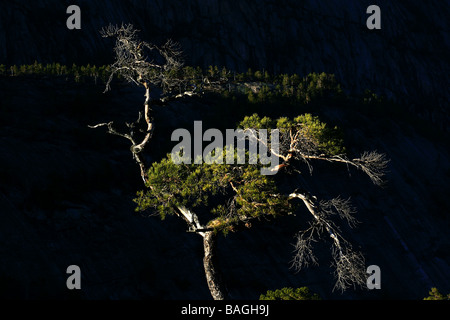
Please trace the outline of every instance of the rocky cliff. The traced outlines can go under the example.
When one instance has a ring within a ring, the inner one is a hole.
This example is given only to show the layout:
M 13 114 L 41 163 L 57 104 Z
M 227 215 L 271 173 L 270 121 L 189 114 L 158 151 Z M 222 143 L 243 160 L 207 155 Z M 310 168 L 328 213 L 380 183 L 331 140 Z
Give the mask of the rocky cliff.
M 114 87 L 113 93 L 101 94 L 104 88 L 93 84 L 74 84 L 64 80 L 3 77 L 0 81 L 0 298 L 164 299 L 209 299 L 202 264 L 202 246 L 200 237 L 186 233 L 186 224 L 173 218 L 146 217 L 134 212 L 133 196 L 143 185 L 126 143 L 103 132 L 89 129 L 86 125 L 106 121 L 132 121 L 142 106 L 143 92 L 133 87 Z M 65 63 L 108 63 L 112 59 L 111 43 L 99 37 L 97 30 L 109 23 L 131 22 L 141 29 L 143 39 L 158 42 L 170 37 L 182 42 L 188 64 L 205 66 L 216 64 L 242 71 L 249 67 L 264 68 L 273 72 L 306 73 L 310 71 L 335 73 L 346 90 L 357 91 L 367 88 L 400 98 L 408 97 L 442 124 L 447 124 L 445 109 L 448 103 L 448 3 L 444 1 L 415 2 L 409 1 L 377 1 L 382 10 L 382 30 L 370 31 L 365 27 L 367 1 L 241 1 L 77 1 L 82 10 L 82 30 L 68 31 L 65 25 L 68 1 L 43 1 L 3 1 L 0 5 L 0 63 L 12 64 L 57 61 Z M 450 270 L 448 182 L 450 174 L 449 140 L 442 132 L 404 114 L 386 113 L 374 115 L 361 108 L 347 109 L 329 105 L 321 110 L 321 116 L 345 129 L 345 138 L 355 151 L 376 149 L 392 158 L 386 189 L 378 189 L 358 174 L 347 175 L 345 170 L 315 171 L 317 179 L 298 181 L 322 197 L 351 196 L 358 211 L 359 228 L 345 231 L 352 244 L 366 254 L 366 263 L 379 265 L 382 273 L 382 290 L 351 290 L 343 295 L 332 291 L 333 281 L 327 261 L 296 274 L 289 267 L 293 238 L 304 220 L 303 214 L 255 226 L 247 232 L 232 234 L 219 240 L 219 259 L 232 297 L 238 299 L 257 299 L 265 290 L 306 285 L 326 299 L 422 299 L 433 285 L 446 293 L 450 292 L 449 274 Z M 153 160 L 172 129 L 212 116 L 218 120 L 231 119 L 225 126 L 234 127 L 236 115 L 224 106 L 219 110 L 212 100 L 188 100 L 154 109 L 156 129 L 148 151 L 148 161 Z M 66 267 L 73 264 L 80 265 L 82 272 L 82 291 L 73 293 L 66 289 Z
M 186 224 L 173 216 L 165 220 L 136 213 L 132 197 L 143 188 L 138 169 L 132 158 L 126 140 L 86 127 L 90 124 L 113 120 L 119 125 L 134 120 L 143 103 L 143 93 L 139 88 L 114 86 L 114 92 L 104 95 L 102 85 L 69 83 L 62 79 L 31 79 L 16 77 L 2 77 L 0 81 L 0 285 L 0 298 L 51 299 L 72 298 L 95 299 L 210 299 L 202 264 L 203 249 L 201 237 L 186 232 Z M 375 149 L 386 154 L 391 160 L 386 188 L 377 188 L 363 175 L 357 172 L 348 173 L 345 168 L 314 167 L 314 180 L 307 173 L 284 187 L 292 189 L 303 186 L 322 199 L 329 199 L 338 195 L 351 198 L 358 211 L 356 218 L 361 222 L 356 229 L 342 229 L 348 241 L 365 254 L 367 265 L 375 264 L 381 267 L 381 290 L 349 290 L 342 295 L 331 290 L 334 282 L 329 265 L 328 249 L 319 247 L 320 265 L 295 273 L 290 267 L 295 234 L 305 225 L 306 210 L 294 216 L 276 219 L 273 223 L 255 223 L 250 230 L 231 234 L 218 240 L 219 262 L 232 298 L 239 299 L 258 299 L 259 295 L 269 289 L 306 286 L 326 299 L 422 299 L 434 285 L 444 292 L 450 292 L 449 222 L 448 185 L 450 156 L 448 139 L 438 136 L 439 131 L 421 129 L 403 115 L 397 115 L 394 119 L 359 108 L 328 106 L 314 109 L 321 117 L 345 129 L 345 138 L 352 153 Z M 229 104 L 222 105 L 215 99 L 203 98 L 174 102 L 167 106 L 154 106 L 155 134 L 146 151 L 148 162 L 157 160 L 166 149 L 171 132 L 176 128 L 189 128 L 196 119 L 219 124 L 231 129 L 245 110 L 230 110 Z M 66 270 L 69 265 L 78 265 L 82 272 L 82 290 L 73 292 L 66 289 Z M 284 109 L 275 111 L 284 115 Z
M 367 8 L 373 2 L 365 1 L 308 0 L 256 1 L 203 0 L 187 1 L 173 0 L 117 1 L 93 1 L 81 0 L 76 3 L 81 9 L 81 30 L 67 30 L 66 25 L 66 8 L 73 2 L 45 0 L 25 1 L 4 1 L 0 6 L 0 63 L 14 64 L 31 63 L 35 60 L 43 62 L 80 63 L 108 63 L 112 58 L 111 43 L 99 37 L 98 29 L 110 23 L 132 23 L 142 31 L 142 38 L 159 43 L 169 37 L 180 42 L 185 53 L 187 64 L 200 66 L 221 65 L 239 71 L 246 71 L 248 67 L 268 70 L 277 73 L 297 73 L 304 75 L 312 71 L 334 73 L 348 91 L 361 91 L 368 88 L 409 104 L 411 110 L 433 120 L 443 127 L 447 127 L 448 120 L 449 82 L 449 60 L 450 28 L 448 20 L 450 7 L 448 1 L 391 1 L 381 0 L 376 3 L 381 9 L 381 30 L 368 30 L 366 26 Z

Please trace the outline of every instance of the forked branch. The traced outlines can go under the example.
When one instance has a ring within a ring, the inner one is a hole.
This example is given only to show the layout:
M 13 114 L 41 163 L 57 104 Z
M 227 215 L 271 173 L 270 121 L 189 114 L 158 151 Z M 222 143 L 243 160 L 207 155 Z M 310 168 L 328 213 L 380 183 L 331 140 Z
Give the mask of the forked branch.
M 329 237 L 332 241 L 331 251 L 334 262 L 336 281 L 334 289 L 344 290 L 351 286 L 365 285 L 365 275 L 364 258 L 361 253 L 353 251 L 349 242 L 345 240 L 341 234 L 339 229 L 329 217 L 334 211 L 342 218 L 346 220 L 351 224 L 355 222 L 354 218 L 349 218 L 351 210 L 348 201 L 344 201 L 339 198 L 333 199 L 328 202 L 319 202 L 307 193 L 294 192 L 289 195 L 290 199 L 298 198 L 302 201 L 314 219 L 309 228 L 297 234 L 294 253 L 294 257 L 292 261 L 292 267 L 298 271 L 310 264 L 318 264 L 316 256 L 314 255 L 313 244 L 321 238 L 324 232 L 328 233 Z

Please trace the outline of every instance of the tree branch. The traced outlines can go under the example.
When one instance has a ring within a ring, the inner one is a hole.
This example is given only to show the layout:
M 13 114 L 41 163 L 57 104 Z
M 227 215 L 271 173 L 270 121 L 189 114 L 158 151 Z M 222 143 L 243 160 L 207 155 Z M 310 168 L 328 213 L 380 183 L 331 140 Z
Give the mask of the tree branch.
M 306 193 L 293 192 L 289 195 L 289 199 L 296 198 L 302 200 L 304 204 L 315 220 L 308 229 L 298 234 L 295 246 L 295 254 L 292 263 L 292 267 L 299 271 L 310 263 L 317 264 L 317 260 L 313 252 L 312 247 L 313 242 L 316 242 L 316 236 L 320 237 L 325 229 L 332 241 L 332 255 L 334 262 L 336 281 L 334 289 L 346 290 L 349 286 L 364 285 L 366 277 L 364 265 L 364 258 L 361 253 L 352 251 L 350 244 L 342 237 L 339 230 L 332 221 L 326 218 L 330 213 L 331 208 L 334 208 L 341 217 L 347 220 L 350 224 L 354 224 L 354 218 L 349 217 L 352 210 L 347 201 L 338 198 L 334 199 L 329 202 L 317 202 L 316 198 Z

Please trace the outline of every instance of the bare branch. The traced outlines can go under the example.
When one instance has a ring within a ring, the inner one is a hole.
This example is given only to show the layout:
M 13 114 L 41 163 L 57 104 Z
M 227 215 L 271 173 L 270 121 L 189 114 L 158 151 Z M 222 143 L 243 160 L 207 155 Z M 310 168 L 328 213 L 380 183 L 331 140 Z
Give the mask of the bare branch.
M 161 87 L 164 92 L 169 92 L 178 87 L 184 80 L 181 78 L 177 77 L 177 73 L 183 65 L 182 54 L 178 44 L 171 40 L 169 40 L 161 47 L 140 40 L 137 35 L 139 31 L 130 24 L 118 26 L 109 25 L 100 31 L 102 37 L 107 37 L 114 38 L 116 42 L 114 47 L 115 57 L 115 61 L 111 66 L 111 73 L 106 85 L 105 91 L 109 90 L 112 79 L 115 74 L 121 75 L 129 82 L 139 85 L 152 84 Z
M 339 196 L 330 200 L 326 201 L 321 200 L 319 203 L 320 210 L 327 215 L 331 215 L 338 214 L 340 218 L 346 220 L 350 227 L 355 227 L 358 222 L 354 215 L 356 212 L 355 208 L 351 206 L 351 202 L 350 198 L 348 199 L 343 199 Z
M 316 225 L 312 224 L 310 228 L 302 232 L 299 232 L 296 237 L 296 242 L 294 245 L 294 256 L 291 262 L 291 268 L 293 268 L 298 272 L 304 267 L 308 267 L 310 263 L 318 266 L 318 262 L 316 257 L 314 254 L 312 244 L 316 241 L 314 237 L 314 233 L 317 232 Z
M 349 203 L 349 201 L 336 198 L 326 202 L 323 201 L 318 203 L 315 198 L 306 193 L 301 193 L 295 192 L 289 195 L 290 199 L 298 198 L 303 201 L 309 212 L 313 215 L 314 221 L 307 230 L 298 233 L 296 242 L 294 246 L 294 257 L 292 261 L 292 266 L 298 271 L 311 263 L 318 264 L 312 249 L 312 243 L 326 231 L 332 241 L 332 254 L 334 262 L 336 280 L 335 289 L 345 290 L 350 286 L 361 285 L 365 283 L 365 278 L 364 259 L 361 253 L 353 251 L 350 244 L 342 237 L 339 228 L 327 217 L 337 213 L 351 224 L 354 223 L 354 218 L 350 214 L 354 212 Z
M 363 286 L 366 284 L 366 279 L 367 275 L 365 271 L 365 261 L 363 255 L 359 252 L 351 251 L 353 250 L 349 247 L 343 252 L 340 250 L 333 250 L 333 258 L 334 260 L 332 265 L 335 269 L 335 273 L 336 281 L 333 291 L 337 289 L 337 290 L 344 291 L 350 287 Z
M 324 155 L 310 155 L 298 152 L 300 150 L 296 150 L 303 159 L 308 160 L 320 160 L 330 162 L 343 163 L 357 168 L 361 170 L 368 175 L 371 180 L 375 185 L 382 186 L 385 182 L 384 177 L 386 172 L 387 166 L 390 160 L 387 159 L 385 154 L 381 154 L 375 151 L 367 152 L 363 153 L 360 158 L 353 159 L 351 160 L 342 155 L 336 156 L 328 157 Z
M 127 139 L 131 142 L 132 146 L 130 148 L 133 157 L 139 166 L 142 178 L 144 183 L 145 183 L 147 179 L 146 174 L 146 169 L 143 157 L 142 158 L 141 152 L 150 139 L 152 132 L 152 130 L 146 132 L 146 134 L 143 140 L 140 144 L 137 144 L 134 138 L 134 133 L 135 127 L 140 121 L 143 114 L 139 113 L 139 117 L 134 123 L 130 124 L 128 123 L 126 124 L 130 131 L 130 134 L 125 133 L 121 133 L 114 128 L 112 121 L 107 123 L 102 123 L 95 125 L 88 125 L 88 127 L 93 129 L 105 126 L 108 128 L 108 133 L 122 137 Z
M 135 145 L 135 143 L 131 135 L 118 132 L 117 130 L 113 128 L 113 123 L 112 121 L 108 123 L 102 123 L 95 125 L 88 125 L 89 128 L 93 128 L 94 129 L 99 127 L 106 126 L 108 129 L 108 133 L 126 138 L 126 139 L 130 140 L 133 145 Z
M 375 151 L 369 152 L 364 152 L 359 159 L 354 159 L 353 161 L 359 169 L 360 169 L 368 175 L 374 184 L 378 185 L 382 185 L 384 182 L 384 177 L 387 166 L 389 162 L 385 154 L 381 154 Z

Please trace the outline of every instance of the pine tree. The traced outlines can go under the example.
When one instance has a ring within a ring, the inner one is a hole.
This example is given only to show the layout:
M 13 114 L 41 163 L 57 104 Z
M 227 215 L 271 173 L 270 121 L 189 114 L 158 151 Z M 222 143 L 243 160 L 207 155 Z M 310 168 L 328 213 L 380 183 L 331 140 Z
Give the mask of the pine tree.
M 283 217 L 299 210 L 307 213 L 309 228 L 299 231 L 296 237 L 292 267 L 299 270 L 309 264 L 317 262 L 313 250 L 316 242 L 329 236 L 330 249 L 336 276 L 335 288 L 344 290 L 351 286 L 366 285 L 366 271 L 362 254 L 353 250 L 351 245 L 344 237 L 339 225 L 346 222 L 350 227 L 355 225 L 354 210 L 349 201 L 338 197 L 329 200 L 319 199 L 306 190 L 298 189 L 292 190 L 280 185 L 279 175 L 289 180 L 293 173 L 301 175 L 313 174 L 312 166 L 317 162 L 325 164 L 333 163 L 340 164 L 345 168 L 355 167 L 369 177 L 375 185 L 381 185 L 384 181 L 385 170 L 388 162 L 384 155 L 376 152 L 365 152 L 357 158 L 350 158 L 344 153 L 343 142 L 333 129 L 312 115 L 304 114 L 294 118 L 284 117 L 274 119 L 254 114 L 243 119 L 236 127 L 248 134 L 248 141 L 259 141 L 257 158 L 262 159 L 265 151 L 270 151 L 278 163 L 251 163 L 237 160 L 248 160 L 250 156 L 249 150 L 231 146 L 215 149 L 209 156 L 233 159 L 234 163 L 198 161 L 180 161 L 180 156 L 173 153 L 147 167 L 143 151 L 152 136 L 154 126 L 150 106 L 155 100 L 150 100 L 150 84 L 162 87 L 164 93 L 170 96 L 157 100 L 162 103 L 185 96 L 171 92 L 172 84 L 160 81 L 172 81 L 179 85 L 179 78 L 169 79 L 165 78 L 169 73 L 160 74 L 161 70 L 178 69 L 180 53 L 170 45 L 160 48 L 139 40 L 132 25 L 110 26 L 102 31 L 103 36 L 116 38 L 116 60 L 111 67 L 111 75 L 105 86 L 108 91 L 114 74 L 120 74 L 131 83 L 146 89 L 144 111 L 134 123 L 126 123 L 130 133 L 122 133 L 116 130 L 112 121 L 95 125 L 90 128 L 107 127 L 109 133 L 125 138 L 131 143 L 130 150 L 140 170 L 145 189 L 138 192 L 135 202 L 139 211 L 147 211 L 151 214 L 157 213 L 164 219 L 168 214 L 186 221 L 188 231 L 202 236 L 204 251 L 203 265 L 208 286 L 214 299 L 225 299 L 226 293 L 216 259 L 217 238 L 222 233 L 234 232 L 252 227 L 252 221 L 271 222 L 275 218 Z M 134 58 L 137 45 L 158 50 L 167 59 L 165 64 L 156 68 L 144 58 L 137 63 Z M 135 134 L 143 115 L 146 128 L 138 138 Z M 255 99 L 252 91 L 247 90 L 248 100 Z M 302 295 L 294 290 L 287 289 L 283 292 Z M 254 76 L 249 68 L 246 76 Z M 263 97 L 267 94 L 266 89 L 261 89 Z M 258 135 L 260 129 L 265 135 Z M 193 91 L 186 94 L 192 97 Z M 211 66 L 210 71 L 217 72 Z
M 246 81 L 253 81 L 253 72 L 251 68 L 248 68 L 246 75 Z
M 12 77 L 13 76 L 18 76 L 19 74 L 19 67 L 16 65 L 14 65 L 10 67 Z
M 26 65 L 21 65 L 19 68 L 19 75 L 24 75 L 28 73 L 28 71 L 27 73 L 28 69 Z
M 248 89 L 247 92 L 247 99 L 249 103 L 253 103 L 252 104 L 257 102 L 257 99 L 255 95 L 252 90 Z
M 229 75 L 229 71 L 227 71 L 227 70 L 224 66 L 221 71 L 221 78 L 224 79 L 228 79 Z
M 291 74 L 290 81 L 290 85 L 294 87 L 297 87 L 300 83 L 301 79 L 299 75 L 297 74 L 293 74 L 292 76 Z
M 78 66 L 74 63 L 73 63 L 70 71 L 72 75 L 75 75 L 78 71 Z
M 211 64 L 208 68 L 208 75 L 212 78 L 216 77 L 215 76 L 215 70 L 213 66 Z
M 39 64 L 35 59 L 33 66 L 33 73 L 37 75 L 41 75 L 43 72 L 43 66 L 40 62 Z
M 263 79 L 263 75 L 261 71 L 257 70 L 259 71 L 255 71 L 254 76 L 255 80 L 257 81 L 261 81 Z
M 267 72 L 269 71 L 265 71 L 264 74 L 264 80 L 266 83 L 270 83 L 271 79 L 271 77 L 269 73 Z
M 246 74 L 244 73 L 236 73 L 235 78 L 238 83 L 241 83 L 245 81 L 246 79 Z
M 285 87 L 286 87 L 290 86 L 291 82 L 290 83 L 290 78 L 288 74 L 283 74 L 282 77 L 282 86 Z

